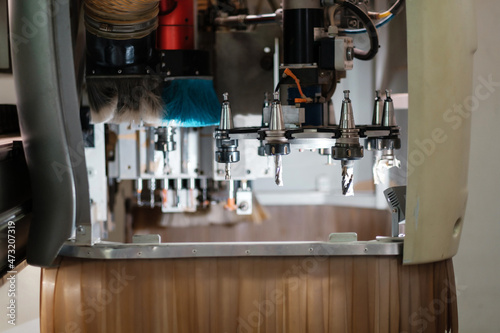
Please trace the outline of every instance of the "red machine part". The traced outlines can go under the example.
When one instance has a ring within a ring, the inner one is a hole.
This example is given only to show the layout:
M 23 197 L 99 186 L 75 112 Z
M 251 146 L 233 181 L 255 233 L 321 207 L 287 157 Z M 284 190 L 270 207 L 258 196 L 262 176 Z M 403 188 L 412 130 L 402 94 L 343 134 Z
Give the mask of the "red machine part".
M 163 50 L 183 50 L 194 49 L 195 34 L 194 27 L 195 22 L 194 13 L 194 0 L 160 0 L 159 24 L 157 34 L 157 48 Z

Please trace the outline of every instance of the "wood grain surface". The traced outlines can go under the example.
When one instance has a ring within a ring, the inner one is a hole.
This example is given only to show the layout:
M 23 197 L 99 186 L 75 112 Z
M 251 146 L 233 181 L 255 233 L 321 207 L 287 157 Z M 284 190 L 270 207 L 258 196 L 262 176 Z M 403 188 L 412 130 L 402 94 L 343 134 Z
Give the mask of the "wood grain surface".
M 403 266 L 401 256 L 387 257 L 281 257 L 168 259 L 146 260 L 99 260 L 63 258 L 58 268 L 43 269 L 41 300 L 41 333 L 79 332 L 86 333 L 111 332 L 237 333 L 279 333 L 404 332 L 458 332 L 457 312 L 452 260 L 429 264 Z
M 391 219 L 390 214 L 387 210 L 364 209 L 348 207 L 322 206 L 263 206 L 268 219 L 260 223 L 256 223 L 249 220 L 243 220 L 237 223 L 223 223 L 215 225 L 179 227 L 168 227 L 168 214 L 162 214 L 160 209 L 152 209 L 141 207 L 133 207 L 128 215 L 128 226 L 126 240 L 131 243 L 132 234 L 160 234 L 163 242 L 217 242 L 240 241 L 327 241 L 330 233 L 337 232 L 356 232 L 359 240 L 371 240 L 378 236 L 389 236 L 391 232 Z

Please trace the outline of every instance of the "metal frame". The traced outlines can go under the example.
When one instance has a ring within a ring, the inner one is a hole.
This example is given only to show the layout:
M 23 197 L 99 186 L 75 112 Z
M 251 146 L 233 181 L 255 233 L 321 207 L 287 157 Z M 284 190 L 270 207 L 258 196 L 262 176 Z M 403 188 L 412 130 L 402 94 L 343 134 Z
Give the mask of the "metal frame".
M 369 242 L 251 242 L 197 243 L 173 243 L 151 244 L 97 243 L 92 246 L 78 246 L 71 242 L 64 245 L 59 254 L 63 256 L 93 259 L 138 259 L 191 258 L 226 257 L 259 257 L 282 256 L 394 256 L 401 255 L 403 251 L 403 242 L 397 242 L 367 241 Z

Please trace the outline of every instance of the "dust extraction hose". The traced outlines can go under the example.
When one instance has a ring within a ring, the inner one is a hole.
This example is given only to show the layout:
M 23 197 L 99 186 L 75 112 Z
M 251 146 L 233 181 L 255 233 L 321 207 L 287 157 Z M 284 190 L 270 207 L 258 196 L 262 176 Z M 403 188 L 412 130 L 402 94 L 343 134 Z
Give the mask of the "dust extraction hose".
M 85 19 L 86 29 L 91 33 L 100 37 L 123 40 L 124 39 L 136 39 L 146 37 L 158 27 L 159 0 L 85 0 Z

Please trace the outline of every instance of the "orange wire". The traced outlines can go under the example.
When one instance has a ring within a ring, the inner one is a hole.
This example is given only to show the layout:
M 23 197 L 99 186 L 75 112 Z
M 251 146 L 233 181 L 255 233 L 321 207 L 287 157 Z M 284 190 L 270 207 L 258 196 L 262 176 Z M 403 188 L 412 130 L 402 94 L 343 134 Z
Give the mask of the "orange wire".
M 301 98 L 302 99 L 295 99 L 295 102 L 298 103 L 306 103 L 310 101 L 311 100 L 307 98 L 303 92 L 300 83 L 300 81 L 293 73 L 289 68 L 287 68 L 284 70 L 284 74 L 291 77 L 295 82 L 299 91 Z
M 306 98 L 302 90 L 300 85 L 300 81 L 293 73 L 289 68 L 287 68 L 284 70 L 284 74 L 291 77 L 295 82 L 298 88 L 300 94 L 302 98 Z

